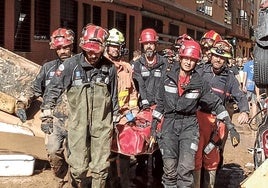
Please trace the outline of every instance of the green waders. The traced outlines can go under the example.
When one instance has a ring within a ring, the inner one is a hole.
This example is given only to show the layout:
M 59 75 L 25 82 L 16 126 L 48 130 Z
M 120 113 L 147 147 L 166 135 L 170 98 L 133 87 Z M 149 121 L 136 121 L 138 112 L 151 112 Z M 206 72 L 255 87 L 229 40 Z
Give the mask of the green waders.
M 112 134 L 112 110 L 111 97 L 106 85 L 107 84 L 97 83 L 92 85 L 88 84 L 84 84 L 80 86 L 71 87 L 67 94 L 70 107 L 70 112 L 68 120 L 68 141 L 70 153 L 68 158 L 68 162 L 70 165 L 71 176 L 76 182 L 79 187 L 86 187 L 83 182 L 85 182 L 87 173 L 92 175 L 92 188 L 104 188 L 108 174 L 109 161 L 108 160 L 110 153 Z

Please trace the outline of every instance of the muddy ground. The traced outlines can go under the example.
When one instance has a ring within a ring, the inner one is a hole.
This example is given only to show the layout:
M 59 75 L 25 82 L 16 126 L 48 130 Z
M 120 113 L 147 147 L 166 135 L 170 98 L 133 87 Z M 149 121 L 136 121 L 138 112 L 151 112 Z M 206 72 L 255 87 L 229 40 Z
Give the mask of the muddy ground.
M 240 132 L 241 138 L 241 143 L 235 148 L 231 147 L 230 140 L 227 141 L 224 157 L 224 167 L 219 172 L 216 184 L 216 188 L 227 188 L 225 187 L 234 188 L 239 187 L 239 184 L 249 175 L 253 172 L 253 159 L 252 154 L 248 153 L 248 148 L 254 147 L 253 145 L 255 134 L 249 129 L 247 125 L 237 125 L 236 120 L 237 115 L 234 116 L 234 122 L 237 126 L 237 130 Z M 18 177 L 0 177 L 0 188 L 50 188 L 57 188 L 58 183 L 50 169 L 47 161 L 42 159 L 36 159 L 34 168 L 34 172 L 32 176 Z M 31 143 L 29 147 L 30 147 L 36 151 L 40 150 L 41 156 L 44 156 L 44 151 L 43 142 L 39 140 L 35 143 Z M 159 180 L 156 180 L 154 187 L 161 187 Z M 140 184 L 135 186 L 139 188 L 144 187 L 145 186 Z M 0 147 L 4 144 L 2 139 Z M 13 144 L 15 145 L 16 141 L 12 140 Z M 135 166 L 132 167 L 134 172 Z

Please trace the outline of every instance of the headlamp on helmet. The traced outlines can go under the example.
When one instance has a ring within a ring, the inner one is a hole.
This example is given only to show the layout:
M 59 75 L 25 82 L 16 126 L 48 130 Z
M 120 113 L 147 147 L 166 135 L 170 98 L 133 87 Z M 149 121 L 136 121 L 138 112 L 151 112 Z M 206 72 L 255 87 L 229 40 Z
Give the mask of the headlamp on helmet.
M 221 40 L 217 42 L 216 42 L 211 49 L 211 53 L 219 56 L 228 58 L 232 58 L 232 53 L 233 49 L 232 45 L 227 41 L 225 40 Z

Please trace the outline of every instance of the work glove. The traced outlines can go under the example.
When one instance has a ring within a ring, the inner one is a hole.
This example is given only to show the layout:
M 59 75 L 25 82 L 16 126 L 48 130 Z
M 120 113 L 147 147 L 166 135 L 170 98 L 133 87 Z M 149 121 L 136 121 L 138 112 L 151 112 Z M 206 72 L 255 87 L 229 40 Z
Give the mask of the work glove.
M 26 123 L 27 117 L 25 109 L 26 105 L 21 101 L 17 101 L 16 104 L 15 108 L 15 112 L 16 116 L 24 123 L 25 121 Z
M 239 134 L 234 127 L 229 130 L 230 131 L 230 135 L 232 146 L 235 147 L 240 143 L 240 135 Z
M 224 119 L 224 122 L 227 128 L 230 133 L 231 142 L 233 147 L 236 147 L 240 142 L 240 136 L 239 134 L 234 127 L 234 125 L 231 121 L 231 118 L 228 116 L 227 115 Z
M 25 109 L 17 109 L 16 112 L 17 117 L 24 123 L 25 121 L 26 123 L 27 117 Z
M 41 125 L 41 129 L 45 134 L 49 134 L 53 133 L 53 117 L 45 117 L 47 118 L 43 118 L 42 121 Z
M 153 145 L 154 144 L 157 142 L 157 124 L 160 122 L 155 118 L 154 117 L 151 125 L 150 140 L 149 148 L 151 148 Z

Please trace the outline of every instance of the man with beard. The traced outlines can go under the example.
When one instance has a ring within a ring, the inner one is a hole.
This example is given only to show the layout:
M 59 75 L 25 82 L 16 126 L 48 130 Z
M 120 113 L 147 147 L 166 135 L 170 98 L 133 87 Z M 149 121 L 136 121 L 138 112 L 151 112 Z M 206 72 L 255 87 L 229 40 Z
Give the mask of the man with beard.
M 92 188 L 104 188 L 106 183 L 106 179 L 108 175 L 109 159 L 111 142 L 112 138 L 113 122 L 118 121 L 118 104 L 116 68 L 110 60 L 104 57 L 103 53 L 105 48 L 106 41 L 109 35 L 107 30 L 99 26 L 88 24 L 82 30 L 82 35 L 79 46 L 82 50 L 82 52 L 73 56 L 60 65 L 56 71 L 54 76 L 46 90 L 42 107 L 42 126 L 50 127 L 53 118 L 52 113 L 54 109 L 57 98 L 65 91 L 67 97 L 69 109 L 68 120 L 68 147 L 69 151 L 68 156 L 68 163 L 70 167 L 70 173 L 72 180 L 70 187 L 89 187 L 88 176 L 92 176 Z
M 54 60 L 45 63 L 40 70 L 33 83 L 31 89 L 26 95 L 25 100 L 19 101 L 18 106 L 22 110 L 18 112 L 25 112 L 24 109 L 28 107 L 32 101 L 36 99 L 45 95 L 45 91 L 59 66 L 64 63 L 65 60 L 73 55 L 72 50 L 73 50 L 74 34 L 72 30 L 64 28 L 58 28 L 52 33 L 50 43 L 50 49 L 55 50 L 56 54 L 58 58 Z M 65 155 L 64 154 L 66 149 L 64 142 L 66 141 L 67 133 L 65 126 L 65 124 L 67 117 L 67 106 L 66 95 L 61 95 L 57 100 L 55 109 L 53 113 L 54 121 L 48 126 L 41 125 L 41 129 L 45 134 L 45 144 L 48 155 L 49 161 L 52 169 L 55 175 L 59 180 L 60 185 L 66 184 L 65 178 L 64 178 L 67 174 L 68 169 L 68 165 L 65 159 Z M 26 113 L 21 113 L 17 115 L 22 121 L 26 120 Z M 25 114 L 25 117 L 22 115 Z
M 133 77 L 139 93 L 139 105 L 140 109 L 149 109 L 156 104 L 156 95 L 158 91 L 159 87 L 160 80 L 164 73 L 168 64 L 167 59 L 157 53 L 156 49 L 158 40 L 158 36 L 155 30 L 151 28 L 147 28 L 142 31 L 139 40 L 143 52 L 140 58 L 133 63 L 134 74 Z M 136 170 L 136 176 L 143 176 L 144 171 L 146 168 L 145 162 L 148 158 L 148 155 L 141 155 L 137 157 L 138 164 Z M 161 154 L 159 150 L 158 150 L 153 153 L 153 157 L 155 158 L 156 167 L 155 172 L 158 176 L 162 174 L 162 163 Z
M 200 171 L 203 165 L 204 169 L 204 187 L 214 187 L 216 172 L 216 170 L 222 167 L 224 146 L 229 132 L 231 136 L 231 141 L 234 147 L 239 143 L 232 139 L 237 133 L 234 127 L 229 127 L 221 122 L 217 124 L 215 114 L 213 114 L 205 106 L 201 106 L 201 109 L 197 112 L 197 116 L 200 127 L 199 131 L 200 133 L 200 138 L 195 163 L 195 187 L 200 187 Z M 240 90 L 239 83 L 232 71 L 228 68 L 227 63 L 228 59 L 232 57 L 232 48 L 231 44 L 224 40 L 217 41 L 211 49 L 211 61 L 203 66 L 196 69 L 196 70 L 210 86 L 213 93 L 220 97 L 224 104 L 225 104 L 229 97 L 231 96 L 238 102 L 238 106 L 240 110 L 240 113 L 238 117 L 238 123 L 242 124 L 248 122 L 249 107 L 245 93 Z M 213 145 L 213 149 L 211 150 L 206 146 L 210 146 Z
M 202 58 L 200 63 L 198 64 L 202 65 L 210 62 L 211 58 L 211 53 L 210 49 L 211 49 L 214 43 L 220 40 L 222 40 L 221 36 L 216 32 L 213 30 L 209 30 L 211 31 L 206 32 L 202 37 L 200 41 L 201 48 L 202 52 Z
M 119 125 L 131 124 L 134 120 L 134 116 L 138 113 L 137 96 L 137 92 L 133 80 L 132 75 L 133 71 L 131 66 L 128 62 L 121 60 L 124 54 L 125 40 L 124 35 L 120 31 L 115 28 L 109 30 L 109 36 L 106 43 L 106 47 L 105 56 L 113 62 L 117 70 L 118 88 L 119 112 L 121 117 L 118 123 Z M 129 187 L 130 183 L 130 156 L 125 155 L 119 152 L 120 153 L 111 152 L 109 173 L 110 183 L 110 188 Z M 118 131 L 116 125 L 114 125 L 115 132 Z M 115 136 L 113 139 L 117 139 Z

